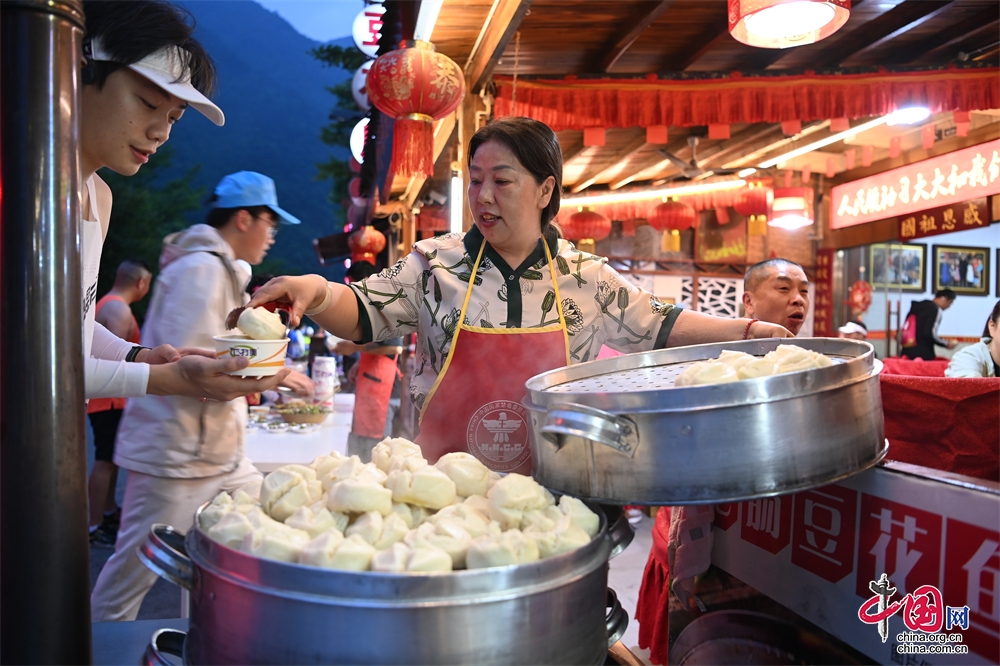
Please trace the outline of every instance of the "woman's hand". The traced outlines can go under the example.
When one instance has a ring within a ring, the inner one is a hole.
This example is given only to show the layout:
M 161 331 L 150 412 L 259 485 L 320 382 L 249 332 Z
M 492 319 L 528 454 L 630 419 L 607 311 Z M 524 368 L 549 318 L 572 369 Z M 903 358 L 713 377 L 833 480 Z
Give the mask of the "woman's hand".
M 190 354 L 172 362 L 150 366 L 147 394 L 154 395 L 177 395 L 222 401 L 227 401 L 253 393 L 274 389 L 279 383 L 283 382 L 291 370 L 286 367 L 274 375 L 257 378 L 245 378 L 227 374 L 247 367 L 250 360 L 243 358 L 209 359 L 197 354 Z
M 279 277 L 271 280 L 255 292 L 247 307 L 258 307 L 270 302 L 288 303 L 291 307 L 290 320 L 290 326 L 297 326 L 303 314 L 308 310 L 313 310 L 322 305 L 323 301 L 329 298 L 330 288 L 329 282 L 321 276 L 317 275 Z
M 313 395 L 314 387 L 312 380 L 304 374 L 293 369 L 280 384 L 280 386 L 291 389 L 298 395 L 304 397 Z
M 151 349 L 143 349 L 135 357 L 135 362 L 157 365 L 174 362 L 181 358 L 180 352 L 171 345 L 165 344 Z
M 790 331 L 779 325 L 761 321 L 756 321 L 750 325 L 747 335 L 747 339 L 784 338 L 790 338 L 795 337 Z

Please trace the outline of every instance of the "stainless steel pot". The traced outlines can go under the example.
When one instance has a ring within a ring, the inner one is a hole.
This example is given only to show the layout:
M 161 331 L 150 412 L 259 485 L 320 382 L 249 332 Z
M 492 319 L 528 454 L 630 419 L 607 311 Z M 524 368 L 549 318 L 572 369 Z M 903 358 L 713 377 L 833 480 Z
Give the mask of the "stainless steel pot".
M 166 525 L 155 525 L 137 554 L 153 571 L 191 591 L 190 630 L 185 637 L 171 631 L 157 632 L 146 654 L 146 663 L 168 663 L 162 653 L 182 653 L 186 664 L 504 664 L 603 664 L 608 647 L 622 636 L 629 618 L 607 586 L 608 559 L 628 545 L 634 532 L 618 508 L 591 507 L 601 514 L 601 529 L 592 541 L 582 548 L 532 564 L 435 574 L 394 574 L 341 572 L 256 558 L 214 542 L 195 526 L 184 537 Z
M 550 489 L 595 501 L 629 504 L 678 505 L 735 501 L 793 492 L 833 482 L 876 464 L 887 452 L 878 375 L 880 366 L 869 343 L 851 340 L 817 338 L 796 340 L 791 343 L 832 357 L 836 363 L 830 367 L 732 383 L 674 388 L 674 379 L 693 362 L 718 357 L 723 350 L 737 350 L 761 356 L 790 341 L 774 339 L 711 344 L 633 354 L 561 368 L 529 379 L 525 404 L 531 415 L 531 443 L 534 479 Z

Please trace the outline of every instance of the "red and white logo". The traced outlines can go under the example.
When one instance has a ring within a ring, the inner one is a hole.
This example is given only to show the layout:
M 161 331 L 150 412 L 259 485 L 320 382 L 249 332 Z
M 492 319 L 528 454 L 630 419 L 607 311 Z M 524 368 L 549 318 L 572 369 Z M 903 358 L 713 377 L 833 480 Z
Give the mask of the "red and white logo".
M 957 607 L 968 606 L 968 631 L 964 633 L 971 650 L 985 657 L 995 657 L 1000 654 L 1000 532 L 948 518 L 945 551 L 945 584 L 943 589 L 945 603 Z
M 790 543 L 790 534 L 792 507 L 792 498 L 787 496 L 765 498 L 743 502 L 740 538 L 773 554 L 777 554 Z
M 485 404 L 476 411 L 470 420 L 467 431 L 467 443 L 469 451 L 480 459 L 487 467 L 498 472 L 515 470 L 530 458 L 530 451 L 528 443 L 527 412 L 518 402 L 501 400 Z

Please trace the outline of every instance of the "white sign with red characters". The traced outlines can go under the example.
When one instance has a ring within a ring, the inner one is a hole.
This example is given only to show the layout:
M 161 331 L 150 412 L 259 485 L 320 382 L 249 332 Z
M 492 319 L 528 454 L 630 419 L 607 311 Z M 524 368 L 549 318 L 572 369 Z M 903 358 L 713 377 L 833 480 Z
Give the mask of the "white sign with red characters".
M 888 463 L 830 486 L 781 497 L 720 505 L 716 509 L 713 563 L 882 664 L 976 664 L 1000 662 L 1000 489 L 994 484 L 897 463 Z M 940 479 L 964 479 L 965 485 Z
M 1000 140 L 994 140 L 836 186 L 831 191 L 831 228 L 838 229 L 868 222 L 890 218 L 1000 193 Z

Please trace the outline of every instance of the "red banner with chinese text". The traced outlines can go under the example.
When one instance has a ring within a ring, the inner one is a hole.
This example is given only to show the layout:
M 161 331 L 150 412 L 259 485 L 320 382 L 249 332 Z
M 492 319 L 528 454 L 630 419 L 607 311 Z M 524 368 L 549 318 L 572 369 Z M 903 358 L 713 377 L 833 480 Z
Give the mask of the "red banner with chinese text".
M 823 249 L 817 251 L 816 266 L 814 278 L 815 290 L 814 317 L 814 336 L 819 337 L 835 337 L 833 326 L 833 299 L 832 276 L 835 249 Z
M 952 204 L 922 211 L 898 218 L 899 240 L 904 241 L 938 235 L 990 225 L 990 219 L 986 196 L 969 201 Z

